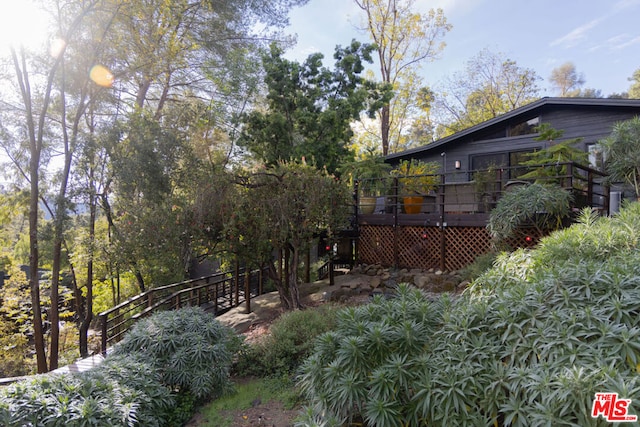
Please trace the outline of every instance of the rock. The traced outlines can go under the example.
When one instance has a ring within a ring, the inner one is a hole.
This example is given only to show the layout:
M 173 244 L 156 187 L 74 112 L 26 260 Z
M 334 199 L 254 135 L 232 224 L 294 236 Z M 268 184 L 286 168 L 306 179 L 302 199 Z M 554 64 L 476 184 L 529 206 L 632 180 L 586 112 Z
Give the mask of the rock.
M 424 275 L 420 275 L 415 277 L 414 278 L 414 283 L 416 287 L 423 289 L 427 288 L 430 282 L 429 277 Z
M 443 273 L 444 272 L 440 270 L 436 270 L 434 274 L 438 276 L 442 275 Z
M 457 285 L 457 289 L 459 290 L 463 290 L 467 288 L 470 284 L 470 281 L 466 280 L 461 282 Z
M 373 277 L 369 283 L 370 287 L 374 289 L 378 288 L 381 285 L 382 281 L 381 277 L 379 276 L 375 276 L 377 277 Z

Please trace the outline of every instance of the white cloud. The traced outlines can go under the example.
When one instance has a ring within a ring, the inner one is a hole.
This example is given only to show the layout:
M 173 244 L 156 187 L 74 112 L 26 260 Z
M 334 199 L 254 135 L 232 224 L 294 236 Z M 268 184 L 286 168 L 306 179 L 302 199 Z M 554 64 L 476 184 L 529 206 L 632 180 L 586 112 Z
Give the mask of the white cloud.
M 550 46 L 556 46 L 560 45 L 567 48 L 572 47 L 588 37 L 588 32 L 597 26 L 602 20 L 602 17 L 591 21 L 574 29 L 565 35 L 550 42 Z
M 617 50 L 625 49 L 626 48 L 633 45 L 638 44 L 640 43 L 640 36 L 637 36 L 629 40 L 625 41 L 621 43 L 618 43 L 612 46 L 612 49 Z

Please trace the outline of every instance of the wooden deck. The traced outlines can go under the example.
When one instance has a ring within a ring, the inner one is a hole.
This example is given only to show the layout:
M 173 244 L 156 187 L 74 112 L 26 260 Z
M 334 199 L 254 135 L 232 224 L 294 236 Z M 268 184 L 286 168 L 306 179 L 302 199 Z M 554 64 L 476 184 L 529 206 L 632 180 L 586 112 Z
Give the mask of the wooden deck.
M 486 227 L 492 210 L 505 192 L 511 191 L 515 187 L 529 184 L 535 180 L 516 179 L 508 168 L 493 171 L 495 175 L 481 186 L 467 178 L 484 171 L 460 172 L 439 176 L 440 184 L 420 202 L 412 201 L 413 205 L 419 204 L 419 213 L 409 214 L 403 206 L 403 194 L 397 178 L 390 179 L 383 185 L 367 182 L 357 183 L 354 192 L 357 205 L 354 209 L 356 233 L 355 244 L 356 262 L 402 268 L 437 268 L 443 270 L 460 269 L 474 261 L 477 256 L 487 252 L 491 249 L 491 240 Z M 610 196 L 603 172 L 568 162 L 565 166 L 566 175 L 546 177 L 549 181 L 561 186 L 574 195 L 574 211 L 588 206 L 604 215 L 608 214 Z M 514 247 L 533 246 L 542 236 L 532 230 L 523 230 L 522 236 L 516 236 L 510 244 Z M 366 195 L 369 188 L 388 188 L 387 193 L 376 197 L 374 202 L 369 200 L 366 206 L 361 205 L 361 195 Z M 365 207 L 373 208 L 371 213 L 366 212 Z M 557 169 L 559 164 L 548 165 Z

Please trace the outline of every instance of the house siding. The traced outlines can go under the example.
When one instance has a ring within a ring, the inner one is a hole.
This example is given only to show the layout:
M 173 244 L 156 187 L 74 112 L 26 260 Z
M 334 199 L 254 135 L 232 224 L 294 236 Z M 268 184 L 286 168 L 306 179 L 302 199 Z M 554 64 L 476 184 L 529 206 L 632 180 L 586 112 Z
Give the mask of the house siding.
M 447 181 L 463 181 L 468 179 L 467 171 L 471 169 L 471 160 L 474 155 L 507 152 L 530 151 L 543 148 L 548 144 L 544 141 L 534 141 L 538 134 L 533 134 L 501 138 L 485 139 L 489 136 L 499 134 L 507 135 L 507 128 L 535 117 L 540 117 L 540 123 L 549 123 L 553 128 L 565 132 L 560 140 L 583 138 L 578 147 L 586 151 L 589 144 L 595 143 L 610 134 L 615 123 L 640 115 L 640 100 L 612 100 L 608 99 L 596 100 L 551 98 L 538 100 L 531 108 L 526 107 L 491 120 L 472 128 L 422 147 L 391 155 L 386 158 L 393 166 L 402 160 L 414 158 L 429 162 L 437 162 L 442 165 L 441 172 L 448 172 Z M 454 174 L 456 161 L 460 161 L 460 174 Z

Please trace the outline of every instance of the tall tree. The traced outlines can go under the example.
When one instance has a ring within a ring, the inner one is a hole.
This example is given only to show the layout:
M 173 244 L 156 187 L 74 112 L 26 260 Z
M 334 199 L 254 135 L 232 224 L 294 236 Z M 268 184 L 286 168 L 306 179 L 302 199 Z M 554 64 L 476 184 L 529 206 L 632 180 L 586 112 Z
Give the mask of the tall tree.
M 374 46 L 360 43 L 354 40 L 347 48 L 337 47 L 334 56 L 336 64 L 333 70 L 322 66 L 322 54 L 311 54 L 302 64 L 284 59 L 280 48 L 273 44 L 270 53 L 264 57 L 265 81 L 268 90 L 266 111 L 256 110 L 244 116 L 244 131 L 239 142 L 270 166 L 282 161 L 305 158 L 320 168 L 326 167 L 329 172 L 334 172 L 342 161 L 353 160 L 348 144 L 353 133 L 350 124 L 360 117 L 361 112 L 366 111 L 371 115 L 391 97 L 389 90 L 363 78 L 364 62 L 371 62 L 371 56 Z
M 448 79 L 437 102 L 439 107 L 445 116 L 444 120 L 448 123 L 441 136 L 445 136 L 482 122 L 536 100 L 540 91 L 536 83 L 541 79 L 534 70 L 521 67 L 514 61 L 504 57 L 500 54 L 484 49 L 476 56 L 467 62 L 465 70 L 454 74 L 452 78 Z
M 398 141 L 390 141 L 392 137 L 398 138 L 410 125 L 406 119 L 407 113 L 412 106 L 413 94 L 423 86 L 422 82 L 417 73 L 420 65 L 425 61 L 434 60 L 445 45 L 441 40 L 452 27 L 447 22 L 442 9 L 432 9 L 423 14 L 416 12 L 414 6 L 415 0 L 353 0 L 366 13 L 366 28 L 372 40 L 378 48 L 378 56 L 380 68 L 380 76 L 383 83 L 391 85 L 396 92 L 396 96 L 389 104 L 382 107 L 379 113 L 380 135 L 383 156 L 387 155 L 391 146 Z
M 246 176 L 240 181 L 245 191 L 236 200 L 235 213 L 227 218 L 227 240 L 230 250 L 240 258 L 249 262 L 261 261 L 268 266 L 269 277 L 275 281 L 283 308 L 288 310 L 301 308 L 298 284 L 298 272 L 305 252 L 315 236 L 324 231 L 331 235 L 346 225 L 350 211 L 350 189 L 335 177 L 302 162 L 281 163 Z M 283 254 L 287 268 L 280 269 L 275 266 L 273 260 L 274 249 Z
M 580 89 L 585 83 L 584 75 L 582 73 L 578 73 L 575 66 L 572 62 L 565 62 L 565 63 L 553 69 L 549 78 L 553 88 L 557 91 L 558 95 L 562 97 L 574 97 L 580 95 Z
M 640 68 L 636 70 L 635 70 L 631 78 L 627 79 L 632 82 L 628 92 L 628 97 L 634 99 L 640 99 Z

